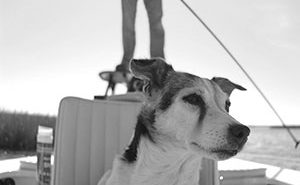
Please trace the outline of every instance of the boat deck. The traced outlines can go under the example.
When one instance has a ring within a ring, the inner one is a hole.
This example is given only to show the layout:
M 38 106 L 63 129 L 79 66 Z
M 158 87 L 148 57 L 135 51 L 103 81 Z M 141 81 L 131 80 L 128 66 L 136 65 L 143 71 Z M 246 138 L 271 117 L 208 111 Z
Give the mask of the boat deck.
M 256 175 L 261 177 L 260 175 L 265 172 L 266 177 L 270 179 L 275 184 L 283 184 L 300 185 L 300 171 L 282 168 L 270 165 L 263 164 L 244 160 L 235 158 L 224 161 L 220 161 L 218 164 L 218 168 L 220 172 L 222 181 L 222 174 L 226 174 L 226 179 L 228 176 L 233 177 L 237 175 L 244 177 L 248 175 Z M 37 160 L 36 161 L 36 156 L 32 156 L 28 157 L 22 157 L 13 159 L 9 159 L 0 161 L 0 179 L 10 176 L 19 176 L 17 175 L 26 176 L 34 174 L 32 173 L 27 173 L 26 170 L 33 172 L 32 171 L 35 166 L 29 164 L 35 164 Z M 17 170 L 18 172 L 21 168 L 24 173 L 16 173 Z M 222 183 L 225 184 L 227 183 Z

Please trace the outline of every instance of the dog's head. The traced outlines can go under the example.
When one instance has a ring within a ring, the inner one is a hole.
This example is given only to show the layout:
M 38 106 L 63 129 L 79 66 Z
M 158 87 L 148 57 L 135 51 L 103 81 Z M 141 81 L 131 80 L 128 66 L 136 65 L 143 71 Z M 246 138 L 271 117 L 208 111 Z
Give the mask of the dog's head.
M 214 78 L 210 80 L 186 73 L 177 72 L 161 58 L 152 58 L 154 59 L 132 60 L 130 64 L 130 68 L 133 74 L 144 81 L 144 92 L 147 97 L 147 107 L 154 111 L 154 125 L 145 125 L 151 127 L 157 134 L 165 136 L 175 142 L 180 143 L 180 147 L 184 148 L 189 151 L 198 153 L 203 156 L 219 160 L 226 159 L 237 154 L 246 142 L 250 131 L 249 128 L 243 125 L 229 115 L 230 102 L 229 97 L 231 93 L 234 89 L 245 90 L 242 86 L 235 84 L 224 78 Z

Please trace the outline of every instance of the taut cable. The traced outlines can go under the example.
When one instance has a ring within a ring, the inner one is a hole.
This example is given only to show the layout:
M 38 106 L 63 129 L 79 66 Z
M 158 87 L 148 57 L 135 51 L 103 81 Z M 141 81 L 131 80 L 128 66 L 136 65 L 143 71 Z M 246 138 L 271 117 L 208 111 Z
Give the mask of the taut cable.
M 208 26 L 197 14 L 184 0 L 181 0 L 181 1 L 185 6 L 197 19 L 208 31 L 215 39 L 221 46 L 232 59 L 238 66 L 243 72 L 250 81 L 254 86 L 266 102 L 272 110 L 283 126 L 291 137 L 295 143 L 295 148 L 297 148 L 300 142 L 300 140 L 297 140 L 296 138 L 289 127 L 287 127 L 285 123 L 275 108 L 268 99 L 252 78 L 239 62 L 229 50 L 223 43 L 216 35 Z

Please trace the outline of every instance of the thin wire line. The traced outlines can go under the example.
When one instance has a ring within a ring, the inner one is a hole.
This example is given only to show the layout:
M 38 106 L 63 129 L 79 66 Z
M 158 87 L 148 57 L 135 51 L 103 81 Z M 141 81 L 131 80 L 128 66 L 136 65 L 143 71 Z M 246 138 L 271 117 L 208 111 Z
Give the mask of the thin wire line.
M 250 81 L 254 86 L 266 102 L 272 110 L 276 116 L 280 121 L 283 126 L 287 131 L 295 143 L 295 148 L 297 148 L 299 144 L 300 140 L 297 140 L 293 133 L 292 132 L 289 127 L 287 127 L 285 123 L 275 108 L 268 99 L 265 95 L 252 78 L 248 73 L 243 67 L 229 50 L 223 43 L 216 35 L 208 26 L 197 14 L 184 0 L 181 0 L 181 1 L 188 9 L 201 23 L 209 32 L 216 40 L 222 47 L 226 52 L 238 66 L 243 72 Z

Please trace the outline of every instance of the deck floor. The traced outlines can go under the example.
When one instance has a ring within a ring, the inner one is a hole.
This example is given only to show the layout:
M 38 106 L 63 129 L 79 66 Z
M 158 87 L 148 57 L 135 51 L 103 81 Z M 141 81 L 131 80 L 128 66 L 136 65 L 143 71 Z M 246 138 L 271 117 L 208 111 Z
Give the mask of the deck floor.
M 218 164 L 218 169 L 221 170 L 245 170 L 262 168 L 266 168 L 266 175 L 268 178 L 277 180 L 286 183 L 294 185 L 300 185 L 300 171 L 286 169 L 270 165 L 263 164 L 234 158 L 224 161 L 220 161 Z M 9 172 L 18 171 L 20 167 L 20 162 L 22 161 L 34 163 L 37 161 L 36 156 L 31 156 L 29 157 L 24 157 L 12 159 L 8 159 L 0 161 L 0 174 L 3 173 Z
M 300 185 L 300 171 L 282 168 L 270 165 L 253 162 L 235 158 L 234 158 L 227 160 L 218 162 L 218 169 L 221 170 L 246 170 L 251 169 L 266 168 L 266 176 L 270 179 L 278 180 L 279 181 L 290 184 L 295 185 Z

